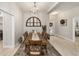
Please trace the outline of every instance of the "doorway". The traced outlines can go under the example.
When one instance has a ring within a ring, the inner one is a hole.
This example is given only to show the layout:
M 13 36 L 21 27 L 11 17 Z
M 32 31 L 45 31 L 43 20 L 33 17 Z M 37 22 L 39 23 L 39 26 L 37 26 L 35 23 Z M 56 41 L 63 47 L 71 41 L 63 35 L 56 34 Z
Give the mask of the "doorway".
M 0 12 L 0 47 L 3 47 L 3 15 L 1 11 Z
M 1 30 L 0 28 L 1 33 L 2 43 L 0 44 L 1 46 L 1 48 L 13 48 L 14 46 L 14 16 L 11 14 L 1 9 L 0 10 L 1 14 L 0 16 L 0 20 L 1 24 L 0 22 Z
M 73 22 L 73 40 L 77 43 L 79 43 L 79 17 L 74 17 Z

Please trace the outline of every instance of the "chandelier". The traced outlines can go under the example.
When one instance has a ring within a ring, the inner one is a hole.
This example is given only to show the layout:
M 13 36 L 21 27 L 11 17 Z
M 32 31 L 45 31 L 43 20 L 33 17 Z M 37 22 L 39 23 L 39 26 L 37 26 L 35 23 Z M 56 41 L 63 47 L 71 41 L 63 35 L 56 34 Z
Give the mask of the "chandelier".
M 35 1 L 33 4 L 33 9 L 32 7 L 31 11 L 33 15 L 38 14 L 38 10 L 37 3 Z

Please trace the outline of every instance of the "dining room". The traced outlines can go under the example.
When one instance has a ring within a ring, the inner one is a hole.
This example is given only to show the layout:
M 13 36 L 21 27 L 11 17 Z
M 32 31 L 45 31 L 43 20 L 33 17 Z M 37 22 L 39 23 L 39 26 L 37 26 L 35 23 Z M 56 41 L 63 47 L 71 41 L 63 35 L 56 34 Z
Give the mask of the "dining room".
M 0 5 L 0 9 L 3 13 L 3 17 L 5 18 L 0 17 L 0 21 L 0 22 L 2 21 L 1 19 L 5 19 L 3 21 L 4 22 L 3 25 L 3 40 L 0 40 L 4 42 L 0 44 L 0 45 L 3 44 L 3 48 L 0 49 L 0 55 L 23 56 L 70 56 L 77 55 L 78 51 L 77 52 L 78 48 L 79 50 L 78 45 L 75 45 L 76 42 L 75 41 L 73 38 L 74 37 L 73 34 L 73 22 L 72 18 L 75 16 L 79 15 L 79 13 L 77 11 L 79 8 L 78 9 L 79 3 L 73 2 L 1 2 Z M 2 38 L 2 32 L 0 35 Z M 0 24 L 1 25 L 2 23 L 0 23 Z M 71 9 L 72 7 L 72 11 Z

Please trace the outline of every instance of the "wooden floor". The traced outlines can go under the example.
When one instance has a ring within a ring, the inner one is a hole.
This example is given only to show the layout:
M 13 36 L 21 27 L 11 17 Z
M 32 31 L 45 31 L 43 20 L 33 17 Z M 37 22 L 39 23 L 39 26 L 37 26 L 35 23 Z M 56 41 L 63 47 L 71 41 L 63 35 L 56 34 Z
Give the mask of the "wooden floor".
M 79 46 L 74 43 L 68 40 L 63 39 L 63 38 L 52 36 L 50 40 L 49 41 L 57 50 L 61 55 L 66 56 L 74 56 L 79 55 L 76 53 L 78 53 L 77 49 L 79 49 L 79 47 L 76 46 Z
M 0 41 L 0 56 L 10 56 L 14 55 L 14 54 L 20 46 L 19 44 L 17 47 L 13 48 L 3 48 L 3 41 Z
M 76 44 L 77 54 L 79 57 L 79 37 L 76 37 Z
M 78 43 L 74 43 L 68 40 L 66 40 L 62 38 L 54 36 L 51 36 L 50 40 L 49 41 L 55 48 L 55 50 L 56 48 L 58 52 L 63 56 L 75 56 L 79 55 L 79 43 L 77 42 Z M 10 56 L 14 55 L 15 51 L 16 52 L 20 45 L 13 49 L 5 48 L 2 47 L 2 41 L 0 41 L 0 55 L 3 56 Z

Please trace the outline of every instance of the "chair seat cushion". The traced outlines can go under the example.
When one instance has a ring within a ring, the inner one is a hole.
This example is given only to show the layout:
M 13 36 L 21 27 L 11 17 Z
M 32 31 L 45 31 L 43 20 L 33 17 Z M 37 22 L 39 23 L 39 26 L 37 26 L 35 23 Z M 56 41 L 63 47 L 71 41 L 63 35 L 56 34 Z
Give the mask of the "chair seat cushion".
M 32 52 L 34 51 L 30 52 L 30 54 L 35 55 L 40 55 L 40 52 L 34 52 L 36 51 Z

